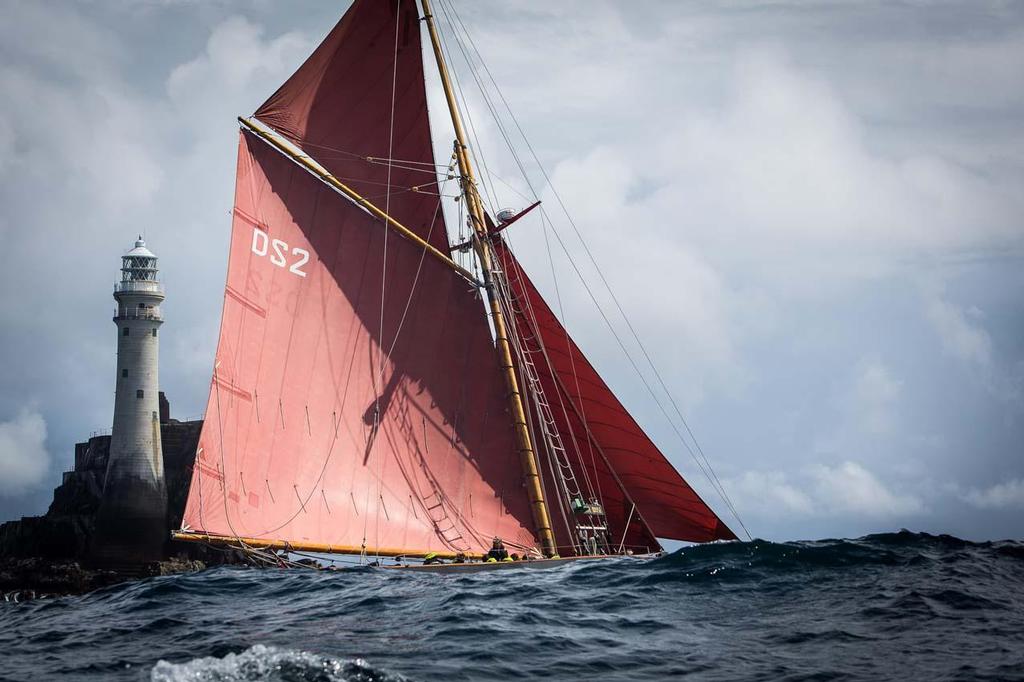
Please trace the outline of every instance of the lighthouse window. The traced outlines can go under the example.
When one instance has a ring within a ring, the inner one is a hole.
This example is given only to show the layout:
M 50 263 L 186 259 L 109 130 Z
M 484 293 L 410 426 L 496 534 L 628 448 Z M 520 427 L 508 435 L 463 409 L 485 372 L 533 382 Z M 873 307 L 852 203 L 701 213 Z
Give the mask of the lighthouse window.
M 136 391 L 136 395 L 137 399 L 142 399 L 144 396 L 144 390 L 140 389 Z
M 122 368 L 121 373 L 122 378 L 127 378 L 128 376 L 128 369 L 123 369 Z
M 130 328 L 128 327 L 124 327 L 123 330 L 123 336 L 129 336 L 130 330 Z
M 155 337 L 157 336 L 157 330 L 158 329 L 154 328 L 152 330 L 152 336 Z

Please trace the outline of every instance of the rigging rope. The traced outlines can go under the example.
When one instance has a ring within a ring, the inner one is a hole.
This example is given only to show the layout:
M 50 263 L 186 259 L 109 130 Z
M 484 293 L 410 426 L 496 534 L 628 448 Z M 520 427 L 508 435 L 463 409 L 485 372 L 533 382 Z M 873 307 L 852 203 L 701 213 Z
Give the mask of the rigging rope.
M 560 466 L 554 465 L 552 435 L 544 428 L 545 422 L 537 393 L 532 384 L 532 377 L 522 377 L 523 371 L 518 372 L 524 380 L 524 389 L 533 400 L 524 400 L 523 404 L 527 417 L 527 427 L 530 433 L 531 441 L 535 447 L 543 446 L 544 450 L 547 455 L 552 477 L 566 494 L 555 496 L 568 535 L 573 545 L 573 551 L 577 551 L 575 527 L 570 522 L 565 509 L 565 498 L 569 496 L 565 479 Z M 525 369 L 528 361 L 526 357 L 527 350 L 523 347 L 520 331 L 515 323 L 513 314 L 510 318 L 508 327 L 510 340 L 519 362 L 519 367 Z M 495 277 L 498 295 L 501 299 L 506 310 L 515 311 L 511 293 L 504 285 L 504 276 Z M 540 480 L 543 496 L 549 500 L 543 475 Z M 541 426 L 543 439 L 537 439 L 534 422 Z
M 528 297 L 524 297 L 524 310 L 516 312 L 527 318 L 528 323 L 534 331 L 534 337 L 538 348 L 552 378 L 556 377 L 556 371 L 540 332 L 540 327 L 532 303 Z M 581 471 L 591 499 L 595 498 L 603 505 L 604 503 L 600 488 L 600 482 L 597 478 L 597 486 L 591 481 L 585 461 L 574 430 L 570 426 L 568 430 L 574 451 L 580 459 Z M 590 435 L 589 422 L 587 422 L 582 398 L 583 394 L 576 378 L 576 385 L 580 404 L 574 406 L 580 413 L 585 431 Z M 566 424 L 572 424 L 561 391 L 556 389 L 555 396 L 558 400 Z M 566 330 L 565 334 L 566 346 L 566 353 L 570 358 L 570 364 L 575 379 L 576 376 L 574 354 L 571 349 L 570 339 Z M 597 468 L 592 439 L 588 436 L 587 441 L 591 458 L 591 464 L 596 476 Z M 526 275 L 517 263 L 515 269 L 521 281 Z M 512 249 L 510 243 L 507 248 Z
M 584 249 L 632 336 L 657 379 L 659 385 L 668 398 L 677 416 L 696 447 L 697 453 L 690 446 L 624 346 L 586 282 L 552 223 L 551 228 L 572 266 L 632 366 L 711 486 L 719 495 L 748 537 L 752 537 L 706 455 L 698 442 L 636 330 L 615 294 L 575 222 L 553 184 L 538 156 L 515 116 L 455 8 L 451 5 L 451 12 L 481 64 L 536 165 Z M 502 135 L 532 193 L 537 198 L 537 193 L 523 167 L 498 115 L 491 103 L 481 82 L 477 78 L 477 83 Z M 467 55 L 466 60 L 476 78 L 476 73 Z M 447 19 L 447 12 L 444 8 L 446 0 L 439 0 Z M 462 46 L 455 29 L 456 41 Z M 542 214 L 546 217 L 546 210 L 541 206 Z M 449 18 L 449 22 L 455 30 L 454 22 Z
M 391 160 L 393 155 L 395 108 L 397 87 L 397 69 L 401 0 L 395 0 L 395 27 L 394 36 L 392 86 L 390 112 L 387 173 L 387 190 L 384 213 L 390 216 L 391 189 L 393 165 Z M 388 235 L 389 230 L 385 229 L 383 241 L 380 313 L 378 343 L 378 354 L 384 345 L 384 320 L 387 277 Z M 387 355 L 381 355 L 379 374 L 375 379 L 374 386 L 375 393 L 374 424 L 371 438 L 375 438 L 381 422 L 380 405 L 380 396 L 384 381 L 384 376 L 390 357 L 390 350 Z M 375 517 L 375 548 L 378 552 L 377 559 L 379 564 L 380 532 L 380 508 L 383 503 L 383 472 L 385 461 L 384 451 L 378 453 L 379 464 L 378 469 L 377 503 Z M 364 520 L 364 535 L 363 542 L 365 546 L 365 524 Z
M 545 423 L 544 434 L 544 445 L 548 455 L 552 476 L 557 476 L 556 481 L 560 483 L 567 500 L 582 496 L 571 464 L 568 459 L 568 451 L 561 443 L 553 413 L 550 418 L 550 427 L 546 424 L 549 420 L 547 416 L 541 417 Z M 506 142 L 510 144 L 484 86 L 476 71 L 457 30 L 453 30 L 456 43 L 485 102 Z M 569 435 L 573 446 L 572 451 L 579 458 L 584 482 L 588 491 L 588 499 L 598 501 L 603 507 L 604 503 L 602 498 L 599 484 L 596 489 L 590 478 L 588 470 L 573 430 L 569 428 Z M 537 408 L 538 414 L 543 414 L 545 405 L 550 412 L 550 405 L 543 400 L 537 392 L 542 390 L 540 385 L 532 385 L 540 380 L 531 379 L 530 394 L 538 403 Z M 528 356 L 535 351 L 522 348 L 522 341 L 517 339 L 520 346 L 517 351 L 520 358 L 521 366 L 533 366 Z M 553 376 L 554 370 L 538 332 L 537 339 L 538 349 Z M 524 314 L 523 311 L 517 311 L 510 292 L 505 291 L 503 299 L 504 307 L 514 313 Z M 569 423 L 568 414 L 561 392 L 555 391 L 557 400 L 567 424 Z M 456 74 L 455 78 L 458 89 L 457 97 L 461 98 L 469 116 L 465 95 L 460 85 Z M 485 164 L 481 150 L 478 162 L 486 173 L 484 187 L 486 191 L 486 179 L 492 175 Z M 529 309 L 529 320 L 532 320 L 533 328 L 537 328 L 536 318 L 529 300 L 523 304 Z M 443 0 L 441 0 L 441 8 L 449 24 L 454 28 L 454 23 L 449 16 Z M 588 438 L 592 466 L 596 467 L 596 458 L 594 454 L 592 441 Z M 566 518 L 566 524 L 570 531 L 570 536 L 575 543 L 575 525 L 569 524 Z M 563 496 L 559 494 L 558 501 L 564 514 Z M 564 463 L 559 459 L 558 452 L 563 453 L 566 458 Z M 571 367 L 575 377 L 575 360 L 572 359 Z M 513 318 L 511 326 L 514 332 L 518 333 Z M 500 271 L 498 279 L 500 285 L 504 273 Z M 516 161 L 522 171 L 522 165 L 517 157 Z M 540 445 L 534 434 L 531 439 Z M 569 347 L 568 333 L 566 331 L 566 343 Z M 559 439 L 559 444 L 552 441 L 553 437 Z M 524 404 L 529 411 L 529 400 Z M 492 180 L 490 192 L 494 193 Z M 520 192 L 512 190 L 521 196 Z M 576 381 L 577 387 L 579 382 L 577 377 Z M 473 153 L 475 159 L 478 154 Z M 571 487 L 568 480 L 572 481 Z M 453 61 L 449 56 L 449 62 Z M 456 10 L 452 9 L 453 15 Z
M 457 29 L 445 9 L 448 0 L 439 0 L 441 6 L 447 20 L 452 27 L 456 42 L 483 98 L 499 129 L 530 189 L 533 191 L 525 170 L 515 151 L 490 98 L 487 93 L 485 85 L 475 69 Z M 575 354 L 571 352 L 571 343 L 568 333 L 568 326 L 565 322 L 565 315 L 557 276 L 548 241 L 547 229 L 545 225 L 544 236 L 553 280 L 555 285 L 558 308 L 558 318 L 565 333 L 566 351 L 570 358 L 570 365 L 578 395 L 582 396 L 576 367 Z M 452 14 L 458 21 L 463 33 L 475 52 L 481 65 L 487 68 L 453 5 L 451 7 Z M 590 496 L 595 497 L 594 486 L 589 480 L 585 463 L 581 460 L 583 474 L 590 490 Z M 596 472 L 596 457 L 591 439 L 587 438 L 587 443 L 591 459 L 591 464 Z M 532 309 L 532 305 L 528 299 L 525 304 L 530 310 L 530 317 L 535 328 L 537 327 L 535 314 Z M 582 457 L 582 453 L 579 451 L 574 432 L 570 429 L 570 436 L 578 454 Z M 587 424 L 585 408 L 581 401 L 579 408 L 585 425 Z M 497 178 L 519 196 L 524 196 L 503 180 Z M 602 501 L 599 480 L 596 491 L 597 498 Z M 565 407 L 560 392 L 557 396 L 564 413 Z M 545 350 L 544 354 L 547 365 L 552 366 Z M 538 198 L 534 190 L 534 200 Z
M 465 95 L 446 40 L 445 35 L 441 31 L 439 38 L 448 63 L 453 66 L 450 71 L 457 90 L 456 96 L 462 103 L 462 111 L 464 112 L 468 130 L 473 144 L 467 151 L 482 171 L 483 189 L 493 214 L 497 206 L 496 196 L 493 190 L 493 184 L 488 191 L 487 180 L 490 175 L 483 155 L 483 149 L 477 133 L 468 99 Z M 438 3 L 447 21 L 451 24 L 443 0 Z M 466 53 L 458 39 L 458 35 L 454 33 L 457 45 L 465 58 Z M 476 73 L 467 59 L 467 64 L 472 75 Z

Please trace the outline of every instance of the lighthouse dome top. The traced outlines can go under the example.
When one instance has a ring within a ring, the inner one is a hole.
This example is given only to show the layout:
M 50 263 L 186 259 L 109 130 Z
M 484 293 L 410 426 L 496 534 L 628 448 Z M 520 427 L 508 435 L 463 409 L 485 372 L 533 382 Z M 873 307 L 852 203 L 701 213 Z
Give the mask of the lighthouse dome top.
M 145 242 L 140 235 L 138 239 L 135 242 L 134 248 L 127 252 L 126 256 L 130 256 L 152 258 L 156 258 L 155 254 L 148 249 Z

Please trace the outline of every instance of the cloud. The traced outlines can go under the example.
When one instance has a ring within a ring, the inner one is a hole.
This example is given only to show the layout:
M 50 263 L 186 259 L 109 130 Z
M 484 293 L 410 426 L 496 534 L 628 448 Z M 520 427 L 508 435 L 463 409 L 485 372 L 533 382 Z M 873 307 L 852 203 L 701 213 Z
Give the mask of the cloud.
M 935 155 L 920 153 L 894 158 L 874 150 L 868 128 L 829 81 L 794 65 L 784 50 L 763 48 L 741 51 L 730 74 L 732 86 L 725 102 L 717 111 L 690 110 L 657 147 L 659 160 L 676 178 L 671 194 L 677 198 L 678 209 L 667 213 L 686 216 L 706 245 L 756 261 L 756 266 L 808 293 L 820 292 L 823 283 L 851 281 L 891 272 L 903 258 L 922 249 L 954 249 L 1020 233 L 1014 215 L 1021 203 L 1006 195 L 1004 186 Z
M 0 136 L 11 140 L 0 163 L 0 172 L 16 170 L 18 183 L 30 180 L 46 182 L 48 195 L 63 191 L 95 209 L 117 212 L 148 202 L 158 191 L 164 174 L 151 144 L 153 122 L 159 122 L 160 107 L 153 107 L 123 82 L 121 71 L 126 56 L 115 33 L 80 14 L 77 7 L 58 9 L 35 3 L 14 3 L 0 34 L 6 48 L 15 48 L 12 58 L 4 58 L 0 67 L 0 88 L 5 92 L 6 104 L 0 115 Z
M 894 493 L 874 475 L 856 462 L 847 461 L 833 467 L 822 465 L 814 468 L 811 473 L 816 497 L 826 509 L 833 513 L 852 513 L 865 516 L 880 517 L 919 514 L 925 511 L 923 503 L 916 496 Z
M 927 303 L 926 317 L 934 330 L 939 336 L 944 352 L 960 360 L 982 368 L 988 368 L 992 359 L 992 338 L 979 323 L 972 321 L 969 317 L 979 320 L 984 316 L 975 306 L 966 311 L 934 294 Z
M 0 422 L 0 495 L 13 495 L 22 493 L 42 482 L 49 471 L 50 457 L 45 446 L 47 430 L 45 421 L 41 414 L 33 410 L 23 410 L 12 420 Z
M 969 504 L 982 509 L 995 509 L 1024 508 L 1024 478 L 1016 478 L 997 484 L 985 489 L 973 488 L 962 496 Z
M 707 391 L 736 391 L 743 385 L 745 372 L 735 346 L 739 328 L 749 328 L 765 317 L 753 292 L 733 290 L 723 279 L 722 274 L 685 240 L 659 229 L 656 214 L 659 210 L 655 197 L 631 197 L 628 182 L 641 174 L 635 160 L 618 149 L 602 147 L 583 158 L 565 160 L 557 165 L 551 179 L 572 209 L 575 223 L 584 226 L 587 246 L 594 254 L 602 272 L 596 272 L 568 225 L 557 217 L 557 208 L 548 210 L 575 262 L 589 282 L 589 293 L 579 282 L 555 238 L 549 237 L 562 295 L 572 326 L 587 330 L 576 334 L 582 338 L 607 338 L 609 334 L 590 299 L 596 297 L 636 360 L 643 365 L 643 357 L 618 314 L 616 305 L 600 282 L 606 278 L 652 356 L 657 358 L 660 371 L 675 378 L 672 383 L 680 387 L 681 403 L 689 408 L 703 401 Z M 554 297 L 550 266 L 545 256 L 528 260 L 527 267 L 550 298 Z M 526 239 L 527 250 L 543 248 L 543 233 L 539 231 Z M 547 190 L 542 195 L 545 206 L 556 207 L 558 200 Z M 631 231 L 645 230 L 644 239 L 628 238 Z M 614 346 L 609 357 L 621 364 L 621 355 Z M 516 234 L 516 246 L 525 240 Z
M 268 85 L 282 82 L 315 47 L 311 40 L 297 32 L 288 32 L 271 39 L 264 39 L 264 28 L 241 16 L 232 16 L 220 23 L 213 29 L 201 54 L 173 68 L 167 79 L 166 92 L 181 116 L 183 125 L 193 127 L 199 132 L 214 130 L 219 132 L 224 126 L 235 126 L 235 116 L 250 114 L 271 89 Z
M 727 480 L 724 484 L 727 492 L 742 511 L 754 517 L 774 517 L 790 515 L 799 516 L 809 516 L 816 512 L 817 503 L 809 492 L 792 483 L 788 475 L 779 471 L 748 471 L 737 477 Z
M 855 518 L 890 519 L 911 515 L 921 515 L 927 511 L 926 506 L 917 496 L 903 492 L 897 492 L 884 484 L 861 464 L 851 461 L 846 461 L 836 465 L 814 465 L 795 472 L 750 470 L 724 481 L 725 488 L 742 513 L 749 518 L 771 519 L 851 516 Z
M 31 74 L 12 68 L 0 69 L 0 87 L 11 99 L 0 121 L 0 134 L 7 139 L 7 150 L 0 171 L 21 173 L 19 181 L 46 176 L 51 181 L 50 191 L 64 191 L 91 205 L 98 199 L 101 210 L 116 210 L 145 203 L 153 197 L 159 188 L 163 173 L 149 145 L 145 121 L 151 120 L 150 112 L 130 96 L 115 88 L 96 84 L 82 84 L 75 88 L 38 79 Z
M 887 367 L 877 360 L 867 360 L 860 363 L 854 383 L 851 399 L 859 428 L 866 433 L 877 435 L 886 433 L 892 430 L 895 421 L 894 408 L 903 388 L 903 382 L 894 378 Z
M 1024 204 L 1006 190 L 1006 183 L 929 152 L 894 154 L 878 151 L 869 127 L 830 81 L 799 65 L 782 48 L 764 47 L 739 49 L 722 77 L 728 86 L 719 100 L 688 101 L 685 107 L 645 101 L 654 84 L 638 78 L 623 95 L 649 124 L 600 141 L 590 152 L 562 159 L 551 176 L 605 273 L 645 339 L 654 339 L 661 364 L 677 363 L 669 372 L 691 410 L 713 395 L 739 395 L 757 376 L 747 349 L 807 320 L 809 302 L 862 293 L 877 282 L 906 276 L 908 259 L 1020 240 L 1019 216 Z M 981 361 L 990 353 L 982 331 L 936 304 L 927 312 L 957 350 Z M 546 189 L 543 202 L 607 311 L 615 312 L 566 221 L 559 216 L 557 200 Z M 519 237 L 526 228 L 519 228 L 514 239 L 527 267 L 547 280 L 546 245 L 540 236 Z M 565 298 L 572 317 L 600 334 L 603 326 L 584 291 Z M 863 413 L 867 429 L 878 434 L 892 428 L 896 421 L 879 406 Z M 876 371 L 873 390 L 900 392 L 899 379 L 883 387 Z M 562 282 L 575 279 L 570 267 L 557 263 Z M 630 52 L 623 59 L 647 59 Z

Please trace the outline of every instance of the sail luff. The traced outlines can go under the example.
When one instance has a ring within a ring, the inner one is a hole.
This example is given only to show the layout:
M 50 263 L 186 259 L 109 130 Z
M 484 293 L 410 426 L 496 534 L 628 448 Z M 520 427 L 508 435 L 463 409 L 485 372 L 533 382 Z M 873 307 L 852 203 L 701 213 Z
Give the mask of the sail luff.
M 303 168 L 325 183 L 377 217 L 385 221 L 388 228 L 425 249 L 429 254 L 457 272 L 474 286 L 483 286 L 472 273 L 457 263 L 367 199 L 331 174 L 313 157 L 295 145 L 267 132 L 246 118 L 238 117 L 239 123 Z
M 520 455 L 527 490 L 537 532 L 540 537 L 545 555 L 551 556 L 557 553 L 550 515 L 544 498 L 537 455 L 531 440 L 521 392 L 515 371 L 505 318 L 492 276 L 492 256 L 488 245 L 485 213 L 476 186 L 460 113 L 442 51 L 429 0 L 421 0 L 422 7 L 441 81 L 456 136 L 456 152 L 464 194 L 467 200 L 475 237 L 474 245 L 481 267 L 495 334 L 496 348 L 501 369 L 505 377 L 512 420 Z

